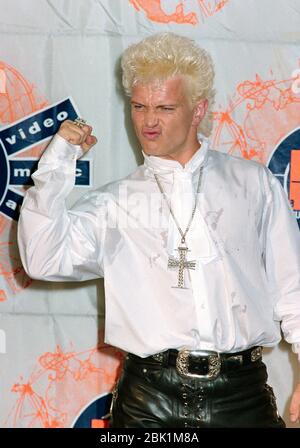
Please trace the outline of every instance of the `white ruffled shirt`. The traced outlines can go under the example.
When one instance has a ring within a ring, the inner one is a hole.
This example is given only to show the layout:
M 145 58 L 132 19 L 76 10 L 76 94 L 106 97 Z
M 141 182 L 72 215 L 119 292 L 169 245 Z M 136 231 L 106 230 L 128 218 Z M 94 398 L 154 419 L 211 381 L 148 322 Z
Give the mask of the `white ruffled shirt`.
M 40 160 L 37 171 L 33 175 L 34 185 L 27 192 L 22 206 L 18 229 L 19 248 L 25 271 L 33 278 L 51 281 L 82 281 L 104 276 L 106 304 L 105 309 L 105 342 L 142 357 L 173 348 L 203 349 L 221 352 L 236 352 L 255 345 L 273 346 L 281 340 L 280 323 L 286 340 L 292 344 L 295 352 L 300 353 L 300 233 L 288 200 L 279 182 L 265 166 L 209 149 L 209 141 L 200 135 L 202 146 L 184 167 L 180 163 L 144 154 L 144 164 L 128 177 L 88 193 L 70 210 L 66 209 L 65 200 L 75 184 L 75 161 L 81 154 L 80 148 L 55 135 Z M 177 257 L 181 237 L 154 177 L 155 171 L 183 232 L 189 220 L 197 195 L 196 213 L 186 237 L 188 261 L 195 261 L 195 269 L 184 269 L 185 289 L 176 288 L 178 281 L 178 268 L 168 268 L 168 257 Z M 201 165 L 203 169 L 199 195 L 196 192 Z

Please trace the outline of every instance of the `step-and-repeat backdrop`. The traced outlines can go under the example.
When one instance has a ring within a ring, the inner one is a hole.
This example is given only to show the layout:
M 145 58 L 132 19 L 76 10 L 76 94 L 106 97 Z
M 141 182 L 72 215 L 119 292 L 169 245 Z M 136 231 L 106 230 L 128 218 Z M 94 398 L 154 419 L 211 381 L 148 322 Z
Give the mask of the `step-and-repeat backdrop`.
M 104 344 L 104 296 L 102 280 L 82 283 L 54 283 L 33 281 L 25 274 L 19 258 L 16 237 L 18 214 L 24 192 L 31 182 L 30 176 L 43 150 L 64 119 L 82 116 L 92 124 L 99 141 L 92 151 L 77 163 L 76 186 L 67 201 L 70 206 L 87 190 L 127 175 L 142 161 L 130 124 L 128 110 L 120 88 L 119 58 L 122 52 L 128 45 L 156 32 L 168 30 L 193 38 L 211 53 L 215 62 L 217 95 L 214 112 L 214 128 L 211 140 L 215 149 L 268 165 L 283 184 L 300 224 L 300 9 L 298 0 L 20 0 L 0 0 L 0 320 L 0 427 L 105 427 L 112 388 L 121 367 L 123 352 Z M 278 347 L 266 352 L 270 384 L 274 387 L 280 412 L 287 417 L 289 399 L 298 374 L 296 356 L 291 353 L 287 344 L 283 343 Z

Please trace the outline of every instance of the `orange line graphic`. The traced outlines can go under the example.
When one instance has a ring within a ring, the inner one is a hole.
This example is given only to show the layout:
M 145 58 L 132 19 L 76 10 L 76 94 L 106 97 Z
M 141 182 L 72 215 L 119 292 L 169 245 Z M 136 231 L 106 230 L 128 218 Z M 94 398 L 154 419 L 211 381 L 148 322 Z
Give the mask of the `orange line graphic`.
M 63 351 L 61 347 L 57 346 L 55 352 L 46 352 L 40 356 L 34 369 L 26 382 L 22 375 L 19 382 L 13 384 L 11 391 L 19 396 L 4 423 L 3 427 L 28 427 L 61 428 L 70 426 L 74 419 L 86 405 L 95 397 L 102 393 L 108 393 L 113 389 L 121 368 L 124 356 L 120 350 L 99 342 L 97 347 L 80 352 L 72 351 Z M 91 423 L 91 427 L 108 427 L 109 421 L 95 418 Z M 103 333 L 100 338 L 103 342 Z
M 16 294 L 29 286 L 34 281 L 28 277 L 21 264 L 18 251 L 16 239 L 16 223 L 11 223 L 10 225 L 12 230 L 13 240 L 0 242 L 0 275 L 3 276 L 10 290 L 14 294 Z M 0 237 L 4 239 L 9 238 L 9 222 L 2 216 L 0 216 Z M 2 295 L 2 302 L 7 298 L 7 294 Z
M 129 0 L 129 1 L 139 13 L 141 8 L 146 14 L 147 18 L 152 21 L 160 23 L 167 23 L 174 22 L 180 24 L 185 24 L 183 23 L 194 25 L 198 23 L 197 17 L 195 12 L 192 12 L 185 15 L 183 3 L 181 1 L 176 7 L 176 11 L 172 14 L 168 14 L 162 9 L 161 4 L 161 0 Z
M 171 14 L 167 14 L 162 7 L 162 0 L 129 0 L 129 3 L 133 5 L 137 12 L 144 11 L 148 20 L 158 23 L 171 23 L 195 25 L 199 23 L 197 11 L 193 11 L 185 14 L 184 9 L 184 1 L 179 1 L 175 8 L 175 12 Z M 205 18 L 212 16 L 218 12 L 227 4 L 229 0 L 198 0 L 199 12 Z
M 6 301 L 7 299 L 6 293 L 5 291 L 1 289 L 0 292 L 0 302 Z
M 199 5 L 204 15 L 204 16 L 208 17 L 213 15 L 219 11 L 227 4 L 229 0 L 211 0 L 213 1 L 205 0 L 198 0 Z
M 6 74 L 4 70 L 2 69 L 0 69 L 0 94 L 4 94 L 8 93 L 6 91 Z
M 240 155 L 247 159 L 253 159 L 262 163 L 266 163 L 270 154 L 282 138 L 299 125 L 300 107 L 300 96 L 295 94 L 292 89 L 293 78 L 281 80 L 272 79 L 264 80 L 257 74 L 254 81 L 246 80 L 238 85 L 234 94 L 227 107 L 214 112 L 215 127 L 213 132 L 212 141 L 213 147 L 234 155 Z M 237 115 L 242 118 L 237 119 Z

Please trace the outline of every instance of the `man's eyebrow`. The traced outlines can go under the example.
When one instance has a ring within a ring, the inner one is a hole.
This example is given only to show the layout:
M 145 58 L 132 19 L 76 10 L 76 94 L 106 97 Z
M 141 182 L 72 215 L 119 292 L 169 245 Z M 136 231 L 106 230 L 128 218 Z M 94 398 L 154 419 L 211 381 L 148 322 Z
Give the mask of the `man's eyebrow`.
M 154 107 L 178 107 L 179 105 L 179 103 L 171 103 L 163 102 L 158 104 Z M 131 104 L 144 105 L 142 102 L 134 100 L 130 100 L 130 102 Z
M 176 107 L 180 104 L 176 103 L 161 103 L 156 106 L 157 107 Z

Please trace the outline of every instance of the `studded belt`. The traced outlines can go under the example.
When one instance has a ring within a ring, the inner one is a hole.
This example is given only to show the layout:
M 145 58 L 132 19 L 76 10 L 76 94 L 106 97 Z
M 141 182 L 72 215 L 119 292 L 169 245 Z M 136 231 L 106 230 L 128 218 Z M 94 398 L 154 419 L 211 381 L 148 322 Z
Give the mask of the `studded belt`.
M 151 362 L 155 361 L 165 367 L 171 366 L 175 366 L 179 374 L 185 377 L 193 377 L 208 380 L 216 378 L 220 373 L 235 369 L 243 365 L 254 363 L 262 358 L 262 347 L 258 346 L 243 351 L 232 353 L 220 353 L 212 351 L 200 350 L 179 350 L 172 349 L 152 355 L 146 358 L 140 358 L 134 355 L 130 354 L 129 355 L 131 359 L 139 359 L 144 362 Z

